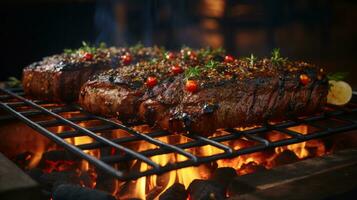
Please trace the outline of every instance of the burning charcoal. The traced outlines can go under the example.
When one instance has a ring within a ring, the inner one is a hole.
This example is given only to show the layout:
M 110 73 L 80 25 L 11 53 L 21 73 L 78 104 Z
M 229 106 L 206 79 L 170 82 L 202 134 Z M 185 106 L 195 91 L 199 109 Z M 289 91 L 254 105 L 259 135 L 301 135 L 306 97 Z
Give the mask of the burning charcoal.
M 277 165 L 282 165 L 292 163 L 298 161 L 299 159 L 294 152 L 287 150 L 278 155 L 276 159 L 275 160 Z
M 216 182 L 207 180 L 202 180 L 196 179 L 189 185 L 188 190 L 190 197 L 191 200 L 221 200 L 225 199 L 225 192 L 221 185 Z
M 79 177 L 80 181 L 83 185 L 87 187 L 91 187 L 93 182 L 91 175 L 86 171 L 82 171 Z
M 17 155 L 13 158 L 12 159 L 20 168 L 24 169 L 28 166 L 29 162 L 30 161 L 33 154 L 30 152 L 27 151 Z
M 69 152 L 68 152 L 64 150 L 55 150 L 51 151 L 48 151 L 43 154 L 39 164 L 39 167 L 42 168 L 46 167 L 47 163 L 50 162 L 67 161 L 73 161 L 73 162 L 78 160 L 78 158 L 74 155 Z
M 266 168 L 264 166 L 256 164 L 255 162 L 250 162 L 246 164 L 243 164 L 241 168 L 238 170 L 238 174 L 241 175 L 249 174 L 254 172 L 258 172 L 266 170 Z
M 44 186 L 45 189 L 51 190 L 57 186 L 61 184 L 68 183 L 80 184 L 80 181 L 76 173 L 74 172 L 66 171 L 62 171 L 60 172 L 56 172 L 46 173 L 41 176 L 39 180 L 39 183 Z
M 53 200 L 115 200 L 115 198 L 111 195 L 105 192 L 88 188 L 75 185 L 68 184 L 64 184 L 59 186 L 58 186 L 53 193 Z
M 211 179 L 214 181 L 215 181 L 222 185 L 222 187 L 223 187 L 225 191 L 226 189 L 232 180 L 236 177 L 237 177 L 237 174 L 235 169 L 230 167 L 223 167 L 221 168 L 217 168 L 214 173 Z
M 188 195 L 186 190 L 185 189 L 184 185 L 183 185 L 179 183 L 175 183 L 162 194 L 159 198 L 159 200 L 173 200 L 171 199 L 180 200 L 186 200 Z
M 104 172 L 104 171 L 97 169 L 96 168 L 97 176 L 95 189 L 97 189 L 111 193 L 116 190 L 116 179 L 112 176 L 107 173 Z
M 42 159 L 47 160 L 55 161 L 60 160 L 72 160 L 74 161 L 79 159 L 76 156 L 69 152 L 64 150 L 52 150 L 54 151 L 49 151 L 45 152 L 42 156 Z

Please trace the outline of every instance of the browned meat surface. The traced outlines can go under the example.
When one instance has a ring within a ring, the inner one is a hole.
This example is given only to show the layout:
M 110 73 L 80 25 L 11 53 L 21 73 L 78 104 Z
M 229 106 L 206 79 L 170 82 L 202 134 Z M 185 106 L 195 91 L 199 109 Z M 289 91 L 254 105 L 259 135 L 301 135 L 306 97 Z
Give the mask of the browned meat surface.
M 135 62 L 162 56 L 161 50 L 158 48 L 146 48 L 142 47 L 138 48 L 96 48 L 90 47 L 90 54 L 84 49 L 73 50 L 72 52 L 59 54 L 44 58 L 42 61 L 36 62 L 27 67 L 23 71 L 23 87 L 26 94 L 36 98 L 54 101 L 62 101 L 69 102 L 77 100 L 80 88 L 91 76 L 108 69 L 115 68 Z M 129 58 L 129 60 L 124 60 L 124 55 Z
M 143 95 L 151 90 L 145 84 L 146 78 L 151 75 L 163 80 L 162 84 L 167 83 L 168 85 L 174 76 L 171 68 L 177 64 L 182 67 L 182 71 L 189 66 L 194 66 L 200 63 L 206 62 L 210 59 L 223 59 L 221 50 L 216 50 L 202 49 L 190 59 L 190 50 L 184 48 L 180 53 L 176 53 L 173 59 L 166 59 L 168 58 L 140 62 L 132 66 L 109 70 L 95 76 L 82 87 L 79 99 L 79 103 L 87 110 L 93 113 L 108 116 L 117 116 L 123 120 L 136 120 L 139 118 L 138 111 Z M 207 51 L 211 52 L 210 55 L 204 55 L 202 54 Z
M 152 125 L 174 132 L 184 132 L 188 131 L 204 135 L 209 135 L 219 128 L 231 128 L 261 124 L 268 120 L 283 119 L 293 115 L 299 116 L 309 114 L 318 111 L 325 103 L 328 90 L 328 82 L 322 70 L 305 62 L 293 62 L 282 60 L 263 59 L 258 61 L 245 59 L 228 62 L 207 60 L 199 61 L 194 65 L 182 61 L 186 59 L 177 59 L 173 62 L 180 63 L 185 73 L 177 74 L 171 74 L 169 65 L 164 61 L 154 63 L 146 62 L 141 63 L 130 69 L 126 67 L 101 74 L 84 85 L 80 97 L 80 104 L 86 109 L 92 112 L 108 116 L 117 116 L 124 120 L 131 118 L 140 119 Z M 144 83 L 149 75 L 157 78 L 157 85 L 152 88 Z M 188 80 L 194 80 L 198 87 L 197 91 L 188 91 L 186 84 Z

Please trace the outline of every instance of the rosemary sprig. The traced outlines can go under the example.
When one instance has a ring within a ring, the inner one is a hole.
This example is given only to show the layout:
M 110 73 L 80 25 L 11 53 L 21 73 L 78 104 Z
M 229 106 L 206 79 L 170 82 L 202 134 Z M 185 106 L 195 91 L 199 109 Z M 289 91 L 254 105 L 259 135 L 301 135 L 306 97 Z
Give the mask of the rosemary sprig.
M 328 80 L 340 81 L 345 79 L 347 77 L 348 73 L 346 72 L 337 72 L 335 73 L 331 73 L 327 75 Z
M 285 58 L 281 57 L 280 50 L 279 48 L 274 48 L 276 49 L 273 49 L 271 58 L 271 62 L 276 65 L 278 65 L 286 62 L 288 58 Z
M 197 66 L 193 67 L 189 67 L 186 71 L 185 69 L 185 75 L 186 79 L 188 79 L 195 78 L 199 76 L 201 72 L 201 69 Z

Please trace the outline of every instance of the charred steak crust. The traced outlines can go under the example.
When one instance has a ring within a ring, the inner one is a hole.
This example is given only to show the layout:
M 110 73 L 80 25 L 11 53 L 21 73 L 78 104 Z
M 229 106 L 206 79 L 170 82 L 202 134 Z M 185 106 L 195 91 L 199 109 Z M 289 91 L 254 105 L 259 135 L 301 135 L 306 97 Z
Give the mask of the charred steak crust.
M 45 57 L 42 61 L 36 62 L 23 69 L 23 77 L 22 81 L 25 94 L 34 97 L 58 102 L 59 101 L 69 102 L 77 100 L 80 88 L 91 76 L 106 70 L 119 67 L 125 65 L 121 59 L 122 55 L 131 54 L 133 64 L 134 63 L 140 60 L 148 60 L 157 57 L 162 57 L 162 50 L 156 47 L 150 48 L 146 47 L 142 47 L 134 50 L 130 48 L 105 48 L 97 49 L 92 58 L 87 60 L 83 58 L 83 54 L 87 53 L 80 50 L 70 54 L 65 53 L 54 55 L 49 57 Z
M 129 117 L 137 118 L 155 126 L 174 132 L 191 132 L 203 135 L 209 135 L 219 128 L 231 128 L 261 124 L 269 120 L 284 119 L 292 115 L 299 116 L 309 114 L 317 111 L 325 104 L 328 91 L 328 81 L 322 70 L 305 62 L 297 62 L 285 61 L 277 64 L 268 59 L 263 59 L 252 63 L 244 59 L 238 60 L 228 63 L 219 61 L 212 63 L 212 56 L 193 63 L 185 62 L 185 59 L 176 59 L 170 63 L 165 60 L 153 63 L 147 62 L 142 62 L 131 68 L 126 67 L 101 74 L 85 84 L 82 88 L 80 96 L 80 103 L 83 107 L 91 112 L 108 116 L 120 116 L 122 121 Z M 199 86 L 198 91 L 193 93 L 186 90 L 185 84 L 188 79 L 195 80 Z M 171 74 L 168 66 L 172 66 L 175 62 L 180 64 L 187 73 L 178 74 Z M 152 88 L 145 87 L 145 79 L 149 76 L 156 76 L 159 84 Z M 306 75 L 309 79 L 308 84 L 300 81 L 300 75 Z M 190 74 L 193 70 L 192 66 L 196 66 L 194 75 Z
M 146 78 L 151 75 L 157 77 L 161 83 L 159 84 L 170 84 L 175 77 L 171 69 L 172 66 L 179 65 L 184 70 L 190 66 L 194 66 L 208 62 L 210 60 L 221 60 L 224 54 L 224 51 L 220 49 L 202 49 L 198 50 L 194 57 L 190 57 L 192 50 L 188 48 L 183 48 L 181 51 L 175 54 L 174 58 L 170 59 L 165 58 L 161 59 L 156 59 L 149 61 L 143 61 L 133 65 L 107 71 L 99 74 L 93 77 L 86 83 L 82 87 L 79 98 L 79 104 L 85 109 L 93 113 L 112 117 L 117 116 L 122 120 L 136 120 L 140 119 L 138 110 L 144 95 L 148 95 L 152 94 L 165 87 L 156 87 L 152 90 L 145 85 Z

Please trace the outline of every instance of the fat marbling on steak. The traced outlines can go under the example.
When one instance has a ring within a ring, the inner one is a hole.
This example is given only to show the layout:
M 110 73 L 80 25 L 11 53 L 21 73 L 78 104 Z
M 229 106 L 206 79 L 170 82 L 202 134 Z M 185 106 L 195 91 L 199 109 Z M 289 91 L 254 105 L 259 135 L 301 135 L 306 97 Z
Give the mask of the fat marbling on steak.
M 150 47 L 134 46 L 130 48 L 121 48 L 91 47 L 84 43 L 84 46 L 76 50 L 67 51 L 63 53 L 43 58 L 43 60 L 34 63 L 23 69 L 23 77 L 22 81 L 25 94 L 36 98 L 59 102 L 69 102 L 77 100 L 80 88 L 91 76 L 108 69 L 115 68 L 137 62 L 140 60 L 147 60 L 156 57 L 162 57 L 162 49 L 155 47 Z
M 284 119 L 292 115 L 298 116 L 305 115 L 318 111 L 326 102 L 326 98 L 328 91 L 328 82 L 323 70 L 305 62 L 294 62 L 283 59 L 262 59 L 257 61 L 252 59 L 245 59 L 225 61 L 212 59 L 199 62 L 195 65 L 187 64 L 180 59 L 175 60 L 168 65 L 166 61 L 158 62 L 142 62 L 131 68 L 122 68 L 101 74 L 83 86 L 80 95 L 80 103 L 86 110 L 108 116 L 118 115 L 121 120 L 136 118 L 155 126 L 174 132 L 184 132 L 188 131 L 206 136 L 221 128 L 227 128 L 244 127 L 263 123 L 268 120 L 279 119 Z M 179 64 L 185 73 L 173 74 L 169 66 Z M 153 87 L 148 87 L 146 81 L 149 76 L 157 78 L 157 84 Z M 187 85 L 189 80 L 197 85 L 197 91 L 188 90 Z

